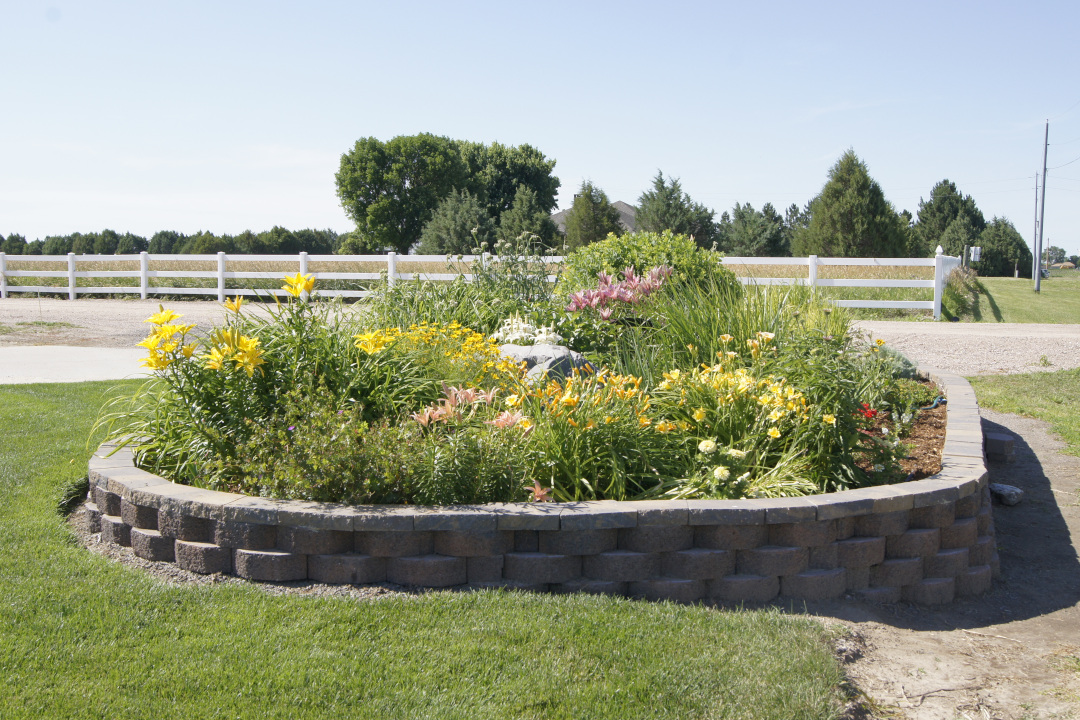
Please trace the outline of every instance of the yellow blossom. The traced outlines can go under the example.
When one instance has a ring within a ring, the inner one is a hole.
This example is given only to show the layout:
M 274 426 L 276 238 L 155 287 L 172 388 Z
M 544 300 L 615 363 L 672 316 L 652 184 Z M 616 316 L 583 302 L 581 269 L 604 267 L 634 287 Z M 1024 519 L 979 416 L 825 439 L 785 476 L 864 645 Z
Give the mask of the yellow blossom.
M 884 340 L 879 338 L 875 341 L 877 346 L 880 347 L 886 344 Z
M 713 471 L 714 478 L 721 481 L 726 480 L 730 477 L 730 471 L 727 467 L 723 466 L 717 466 Z
M 734 338 L 734 337 L 728 334 L 724 334 L 719 337 L 719 338 L 722 342 L 727 343 L 731 342 Z
M 822 417 L 824 423 L 835 426 L 836 422 L 836 417 L 832 414 L 826 414 Z
M 775 439 L 780 437 L 780 431 L 775 427 L 770 427 L 767 433 L 768 437 Z
M 225 309 L 234 312 L 239 313 L 242 305 L 245 302 L 241 296 L 237 295 L 230 301 L 225 301 L 224 305 Z
M 214 347 L 206 354 L 201 357 L 204 361 L 204 367 L 207 369 L 219 370 L 223 368 L 224 364 L 228 359 L 228 353 L 224 351 L 220 348 Z
M 642 427 L 647 427 L 652 424 L 652 420 L 647 417 L 643 415 L 639 415 L 638 418 L 639 425 Z
M 674 422 L 666 421 L 662 421 L 655 426 L 655 430 L 660 433 L 666 433 L 675 430 L 677 427 Z
M 291 295 L 298 298 L 305 292 L 309 292 L 313 289 L 315 281 L 314 276 L 310 274 L 306 275 L 298 272 L 295 276 L 287 276 L 283 277 L 286 284 L 281 288 Z
M 181 317 L 181 315 L 171 310 L 165 310 L 163 306 L 159 304 L 159 312 L 152 315 L 144 321 L 157 325 L 163 325 Z

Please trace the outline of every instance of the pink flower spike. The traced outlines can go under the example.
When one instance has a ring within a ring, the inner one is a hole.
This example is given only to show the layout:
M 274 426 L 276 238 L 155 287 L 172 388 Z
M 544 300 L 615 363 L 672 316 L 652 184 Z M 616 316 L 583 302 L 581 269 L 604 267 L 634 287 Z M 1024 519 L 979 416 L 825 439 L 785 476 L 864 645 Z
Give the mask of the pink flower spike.
M 606 321 L 610 319 L 613 313 L 613 308 L 606 307 L 599 310 L 599 315 L 601 319 Z

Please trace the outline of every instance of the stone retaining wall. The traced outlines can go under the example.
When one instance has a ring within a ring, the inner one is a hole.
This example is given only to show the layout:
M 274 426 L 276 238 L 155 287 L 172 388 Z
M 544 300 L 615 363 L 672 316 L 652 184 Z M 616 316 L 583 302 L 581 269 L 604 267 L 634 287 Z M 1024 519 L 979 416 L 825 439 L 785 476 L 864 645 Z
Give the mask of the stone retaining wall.
M 265 499 L 178 485 L 134 467 L 130 451 L 103 445 L 90 462 L 89 523 L 105 542 L 129 545 L 140 558 L 172 562 L 194 573 L 229 573 L 257 581 L 309 580 L 337 584 L 393 583 L 426 587 L 511 587 L 537 591 L 606 593 L 689 602 L 707 599 L 721 603 L 764 602 L 779 597 L 810 600 L 847 597 L 870 601 L 939 604 L 986 591 L 999 571 L 978 408 L 971 386 L 959 376 L 931 374 L 948 399 L 948 424 L 941 473 L 926 480 L 800 498 L 723 501 L 521 503 L 447 507 L 354 506 Z

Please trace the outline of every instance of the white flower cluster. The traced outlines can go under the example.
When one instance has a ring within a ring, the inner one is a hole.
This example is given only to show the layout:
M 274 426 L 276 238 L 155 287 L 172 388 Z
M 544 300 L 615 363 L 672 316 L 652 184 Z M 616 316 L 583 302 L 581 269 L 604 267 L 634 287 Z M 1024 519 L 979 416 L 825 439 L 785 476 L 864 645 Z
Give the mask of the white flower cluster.
M 557 344 L 564 339 L 551 328 L 542 326 L 537 328 L 516 314 L 503 321 L 503 326 L 490 337 L 497 342 L 507 344 L 527 345 L 534 344 Z

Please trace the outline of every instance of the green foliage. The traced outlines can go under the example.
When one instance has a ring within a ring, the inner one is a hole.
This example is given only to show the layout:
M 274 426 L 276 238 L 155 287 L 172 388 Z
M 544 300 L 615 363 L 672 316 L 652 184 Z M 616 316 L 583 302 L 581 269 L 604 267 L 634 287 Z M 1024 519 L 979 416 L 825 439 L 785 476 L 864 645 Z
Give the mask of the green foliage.
M 497 234 L 499 240 L 512 241 L 525 234 L 535 235 L 545 247 L 555 247 L 558 230 L 550 215 L 549 208 L 545 208 L 534 189 L 521 184 L 516 192 L 512 206 L 500 215 Z
M 651 190 L 646 191 L 638 198 L 638 209 L 636 217 L 636 229 L 640 231 L 659 233 L 666 230 L 678 234 L 691 236 L 701 247 L 710 248 L 718 237 L 717 226 L 714 220 L 714 212 L 703 205 L 695 202 L 682 189 L 678 178 L 665 179 L 662 172 L 658 171 Z
M 852 150 L 848 150 L 829 171 L 829 178 L 819 195 L 811 201 L 809 225 L 795 232 L 792 239 L 792 253 L 797 256 L 816 255 L 834 257 L 903 257 L 906 253 L 906 225 L 885 197 L 880 185 L 870 177 L 866 164 L 858 158 Z
M 1004 218 L 994 217 L 982 232 L 977 243 L 982 246 L 981 259 L 975 264 L 981 276 L 1002 276 L 1026 278 L 1031 277 L 1032 261 L 1032 253 L 1026 242 L 1010 221 Z
M 27 244 L 24 236 L 17 234 L 11 234 L 6 239 L 0 234 L 0 251 L 10 255 L 19 255 L 26 254 Z
M 947 280 L 942 296 L 942 314 L 947 318 L 957 318 L 970 314 L 978 304 L 979 298 L 985 291 L 976 272 L 969 267 L 958 267 L 951 272 Z
M 566 218 L 566 229 L 562 253 L 566 254 L 600 241 L 610 235 L 623 232 L 618 212 L 610 203 L 605 193 L 589 181 L 585 181 L 576 195 L 572 206 Z
M 1063 263 L 1066 258 L 1066 253 L 1064 249 L 1056 246 L 1050 246 L 1043 250 L 1043 262 L 1046 264 L 1054 264 Z
M 979 231 L 972 223 L 969 217 L 962 214 L 952 221 L 937 240 L 943 249 L 944 254 L 956 257 L 963 257 L 965 249 L 977 244 Z
M 536 207 L 548 215 L 554 207 L 560 182 L 552 173 L 556 161 L 547 159 L 540 151 L 527 144 L 519 146 L 506 146 L 496 142 L 489 145 L 464 141 L 455 141 L 466 167 L 467 178 L 465 187 L 483 203 L 493 221 L 497 221 L 516 204 L 518 194 L 523 188 L 530 191 Z M 528 228 L 524 228 L 514 233 L 513 238 L 525 231 L 537 232 Z
M 424 227 L 416 250 L 418 254 L 426 255 L 445 254 L 471 254 L 473 249 L 482 243 L 493 244 L 495 235 L 494 222 L 480 203 L 468 190 L 454 190 L 438 204 L 431 218 Z
M 911 257 L 932 257 L 938 244 L 945 246 L 942 237 L 951 224 L 959 218 L 964 218 L 967 222 L 958 227 L 973 236 L 978 236 L 986 227 L 985 218 L 970 195 L 964 196 L 953 182 L 946 179 L 936 184 L 932 190 L 928 201 L 919 200 L 918 220 L 913 229 Z M 959 251 L 946 254 L 958 255 Z
M 938 388 L 913 379 L 899 378 L 892 383 L 886 396 L 886 403 L 895 411 L 899 413 L 911 413 L 921 408 L 929 407 L 940 394 Z
M 731 216 L 725 212 L 718 227 L 717 238 L 718 249 L 728 255 L 738 257 L 758 256 L 763 257 L 777 257 L 790 255 L 790 239 L 783 220 L 770 203 L 766 203 L 760 211 L 755 210 L 749 203 L 742 205 L 736 203 Z
M 737 281 L 732 273 L 721 265 L 721 256 L 715 251 L 703 249 L 687 236 L 665 231 L 660 233 L 640 232 L 608 236 L 603 240 L 581 248 L 567 256 L 560 290 L 564 295 L 595 285 L 600 271 L 614 276 L 630 266 L 640 275 L 654 267 L 665 265 L 674 268 L 675 277 L 689 283 L 714 283 L 720 286 L 736 286 Z
M 82 503 L 86 501 L 89 490 L 89 479 L 87 475 L 69 480 L 62 485 L 56 505 L 56 512 L 61 516 L 66 518 L 72 514 Z

